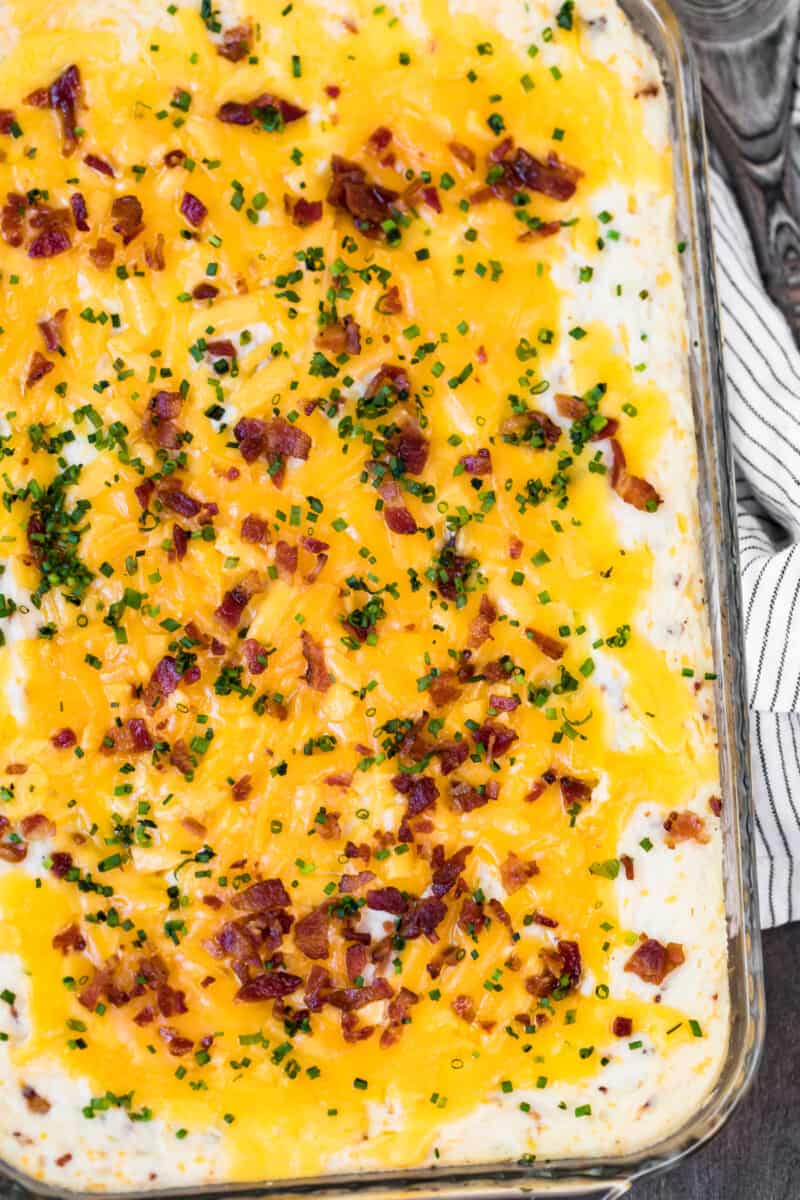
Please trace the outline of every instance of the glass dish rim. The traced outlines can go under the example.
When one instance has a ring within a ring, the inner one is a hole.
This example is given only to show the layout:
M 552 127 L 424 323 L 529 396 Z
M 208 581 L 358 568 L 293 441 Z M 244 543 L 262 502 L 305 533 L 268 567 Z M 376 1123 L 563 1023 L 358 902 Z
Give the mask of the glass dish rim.
M 731 1012 L 728 1050 L 719 1078 L 708 1097 L 678 1130 L 651 1146 L 628 1156 L 535 1161 L 531 1164 L 492 1163 L 363 1172 L 301 1179 L 97 1192 L 108 1200 L 147 1200 L 176 1197 L 216 1200 L 238 1196 L 253 1200 L 269 1197 L 336 1196 L 358 1195 L 363 1200 L 415 1200 L 480 1193 L 481 1200 L 504 1197 L 622 1196 L 640 1176 L 667 1169 L 719 1132 L 748 1088 L 758 1067 L 765 1030 L 764 988 L 757 901 L 755 838 L 750 778 L 746 683 L 741 649 L 741 606 L 733 476 L 709 202 L 709 189 L 700 85 L 692 50 L 667 0 L 617 0 L 631 22 L 658 56 L 670 104 L 678 229 L 687 246 L 681 257 L 688 320 L 690 370 L 698 459 L 698 487 L 708 609 L 717 678 L 716 695 L 721 778 Z M 27 1200 L 35 1196 L 74 1198 L 80 1194 L 68 1188 L 39 1182 L 0 1161 L 0 1187 L 3 1200 Z

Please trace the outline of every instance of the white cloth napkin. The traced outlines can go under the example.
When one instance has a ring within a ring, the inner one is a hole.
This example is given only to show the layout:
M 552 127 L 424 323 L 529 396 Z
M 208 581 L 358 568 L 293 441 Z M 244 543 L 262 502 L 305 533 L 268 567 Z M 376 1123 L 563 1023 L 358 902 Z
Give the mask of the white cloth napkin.
M 712 209 L 730 416 L 734 449 L 751 734 L 752 770 L 756 813 L 759 895 L 762 927 L 772 927 L 800 918 L 800 354 L 784 318 L 765 293 L 748 234 L 732 194 L 719 174 L 711 172 Z

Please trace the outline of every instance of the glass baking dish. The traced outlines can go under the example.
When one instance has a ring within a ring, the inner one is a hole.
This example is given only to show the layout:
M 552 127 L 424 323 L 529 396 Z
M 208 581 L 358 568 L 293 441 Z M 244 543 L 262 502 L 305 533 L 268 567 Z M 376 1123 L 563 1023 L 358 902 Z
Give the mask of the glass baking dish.
M 224 1197 L 274 1197 L 278 1200 L 307 1196 L 378 1198 L 404 1200 L 475 1195 L 487 1200 L 497 1197 L 616 1197 L 624 1195 L 638 1176 L 668 1168 L 714 1135 L 729 1116 L 755 1075 L 762 1045 L 765 1019 L 748 754 L 747 708 L 741 640 L 741 611 L 732 470 L 709 211 L 706 156 L 699 84 L 691 51 L 666 0 L 620 0 L 622 8 L 658 56 L 671 107 L 678 236 L 688 244 L 682 260 L 690 337 L 690 367 L 699 469 L 699 498 L 709 619 L 717 674 L 716 696 L 722 792 L 731 1023 L 727 1056 L 714 1090 L 678 1131 L 642 1152 L 624 1157 L 420 1168 L 235 1185 L 125 1192 L 125 1198 L 181 1196 L 220 1200 Z M 65 1189 L 35 1184 L 1 1163 L 0 1197 L 17 1200 L 33 1196 L 75 1196 Z

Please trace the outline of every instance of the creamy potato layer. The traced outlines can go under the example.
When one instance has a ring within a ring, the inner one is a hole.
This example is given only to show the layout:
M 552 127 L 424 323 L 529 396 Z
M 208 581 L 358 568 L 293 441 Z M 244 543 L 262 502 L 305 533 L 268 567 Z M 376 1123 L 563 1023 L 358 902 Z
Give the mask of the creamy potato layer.
M 82 1191 L 286 1178 L 345 1170 L 631 1153 L 675 1130 L 712 1089 L 727 1047 L 728 1014 L 713 669 L 704 603 L 694 435 L 666 97 L 656 61 L 612 0 L 312 0 L 169 3 L 153 0 L 0 0 L 0 356 L 3 564 L 0 579 L 0 1157 L 30 1177 Z

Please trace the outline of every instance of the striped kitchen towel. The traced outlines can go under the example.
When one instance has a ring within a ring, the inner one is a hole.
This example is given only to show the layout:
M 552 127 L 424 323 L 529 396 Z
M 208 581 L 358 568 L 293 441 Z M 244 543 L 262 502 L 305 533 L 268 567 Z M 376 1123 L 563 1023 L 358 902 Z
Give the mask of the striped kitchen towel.
M 756 812 L 759 894 L 762 926 L 768 927 L 800 919 L 800 352 L 784 319 L 765 293 L 747 231 L 732 195 L 721 175 L 711 172 L 712 207 L 732 438 L 734 448 L 751 733 L 752 770 Z

